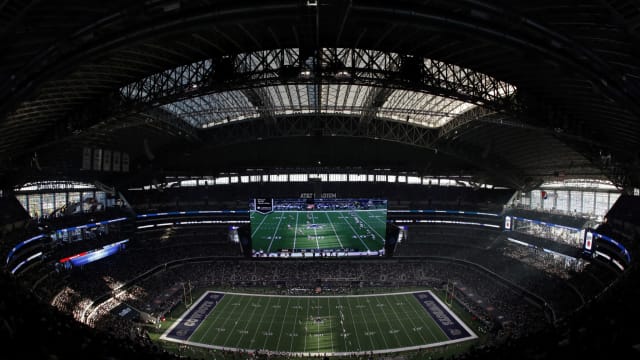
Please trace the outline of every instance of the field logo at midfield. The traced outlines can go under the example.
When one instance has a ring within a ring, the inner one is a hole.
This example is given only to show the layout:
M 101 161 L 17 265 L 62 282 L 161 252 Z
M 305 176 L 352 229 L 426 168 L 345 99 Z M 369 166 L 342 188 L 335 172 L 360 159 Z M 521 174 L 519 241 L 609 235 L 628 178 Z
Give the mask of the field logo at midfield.
M 461 322 L 457 321 L 448 310 L 444 308 L 443 304 L 429 292 L 414 293 L 414 295 L 417 299 L 436 322 L 446 335 L 452 340 L 471 337 L 471 334 L 463 326 Z
M 181 340 L 187 340 L 195 331 L 202 322 L 209 314 L 219 302 L 225 294 L 213 292 L 207 292 L 196 304 L 193 308 L 186 312 L 182 318 L 178 320 L 170 330 L 166 333 L 165 337 Z

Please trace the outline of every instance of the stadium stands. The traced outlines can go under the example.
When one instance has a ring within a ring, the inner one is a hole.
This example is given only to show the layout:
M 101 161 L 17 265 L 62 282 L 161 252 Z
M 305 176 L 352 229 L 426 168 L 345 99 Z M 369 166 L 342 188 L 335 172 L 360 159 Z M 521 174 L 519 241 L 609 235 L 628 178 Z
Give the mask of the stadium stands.
M 76 320 L 108 333 L 115 339 L 125 339 L 151 356 L 172 356 L 159 351 L 149 339 L 149 329 L 136 325 L 140 318 L 121 319 L 114 311 L 125 304 L 156 320 L 184 301 L 184 287 L 230 289 L 288 294 L 293 289 L 305 289 L 310 295 L 319 284 L 326 293 L 351 294 L 394 288 L 428 287 L 444 289 L 449 284 L 453 284 L 457 302 L 478 319 L 479 329 L 491 335 L 481 348 L 475 349 L 465 356 L 482 356 L 502 351 L 504 343 L 508 347 L 522 338 L 549 336 L 549 322 L 566 323 L 586 310 L 617 277 L 615 272 L 593 264 L 576 268 L 550 257 L 508 242 L 502 230 L 474 225 L 415 223 L 409 227 L 410 237 L 398 246 L 395 260 L 288 260 L 254 261 L 243 258 L 236 244 L 229 242 L 227 224 L 174 225 L 166 228 L 144 228 L 137 231 L 132 244 L 125 253 L 70 271 L 48 271 L 41 265 L 21 276 L 21 285 L 32 289 L 33 295 Z M 189 215 L 167 215 L 154 218 L 139 218 L 138 226 L 160 223 L 186 221 Z M 475 220 L 461 213 L 458 220 L 463 221 Z M 456 219 L 450 214 L 438 219 Z M 430 221 L 435 214 L 423 214 Z
M 430 0 L 374 1 L 357 0 L 209 1 L 170 0 L 86 2 L 0 0 L 0 335 L 3 359 L 190 360 L 277 360 L 291 357 L 382 360 L 563 359 L 640 359 L 640 268 L 640 50 L 640 8 L 637 0 L 469 1 Z M 347 332 L 341 299 L 360 311 Z M 407 299 L 415 313 L 396 311 L 406 304 L 371 301 L 384 296 Z M 222 292 L 248 301 L 228 304 L 242 314 L 226 309 Z M 233 327 L 212 325 L 222 317 L 235 322 Z M 243 316 L 249 315 L 243 330 L 235 326 Z M 224 332 L 226 341 L 213 341 Z
M 507 207 L 504 212 L 504 214 L 529 219 L 534 219 L 538 221 L 554 224 L 581 229 L 587 227 L 591 223 L 590 219 L 580 216 L 574 216 L 546 211 L 541 211 L 521 208 Z

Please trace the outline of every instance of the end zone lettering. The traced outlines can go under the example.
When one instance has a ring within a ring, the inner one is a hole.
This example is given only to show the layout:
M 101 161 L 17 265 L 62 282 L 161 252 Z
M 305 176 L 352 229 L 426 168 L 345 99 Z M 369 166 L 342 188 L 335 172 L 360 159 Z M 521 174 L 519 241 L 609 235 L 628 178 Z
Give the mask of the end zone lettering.
M 184 321 L 184 325 L 191 327 L 198 325 L 201 320 L 205 317 L 216 304 L 214 301 L 203 301 L 198 307 L 196 311 L 192 314 L 190 318 L 189 318 Z
M 440 302 L 436 300 L 430 292 L 422 292 L 418 293 L 413 293 L 415 297 L 435 321 L 449 339 L 454 340 L 470 337 L 471 335 L 458 320 L 455 319 L 443 306 Z
M 177 322 L 174 328 L 170 330 L 166 336 L 172 338 L 180 340 L 188 340 L 202 322 L 222 299 L 224 294 L 212 292 L 209 292 L 202 297 L 198 303 L 194 304 L 190 311 L 185 314 L 184 318 Z
M 453 322 L 451 320 L 434 301 L 428 300 L 424 302 L 425 306 L 427 307 L 434 317 L 436 317 L 441 324 L 447 326 L 453 325 Z

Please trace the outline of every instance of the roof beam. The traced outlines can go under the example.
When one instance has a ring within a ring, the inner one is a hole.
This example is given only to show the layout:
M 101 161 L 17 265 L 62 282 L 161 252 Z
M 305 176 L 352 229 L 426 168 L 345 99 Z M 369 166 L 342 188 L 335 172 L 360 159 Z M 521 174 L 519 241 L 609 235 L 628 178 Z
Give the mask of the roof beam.
M 241 90 L 259 110 L 261 115 L 274 119 L 269 97 L 257 89 L 284 84 L 298 84 L 316 89 L 316 97 L 320 97 L 321 84 L 338 84 L 363 85 L 378 88 L 365 100 L 361 123 L 366 124 L 377 113 L 395 89 L 406 89 L 438 95 L 476 104 L 483 104 L 492 109 L 503 110 L 513 107 L 510 100 L 516 92 L 514 87 L 476 72 L 438 61 L 380 51 L 348 48 L 325 48 L 314 58 L 316 63 L 305 76 L 301 72 L 305 55 L 295 48 L 244 53 L 199 61 L 155 74 L 120 88 L 120 95 L 124 103 L 145 107 L 156 106 L 207 94 L 232 90 Z M 319 99 L 314 98 L 312 105 L 317 108 Z M 126 107 L 117 111 L 128 111 Z
M 360 120 L 361 124 L 365 126 L 375 117 L 378 111 L 385 103 L 394 90 L 387 88 L 380 87 L 373 90 L 369 93 L 367 98 L 363 104 L 365 109 L 362 113 Z
M 271 121 L 275 121 L 274 112 L 274 105 L 269 97 L 266 93 L 266 90 L 263 88 L 250 88 L 242 90 L 242 92 L 252 104 L 256 107 L 258 112 L 262 118 L 268 119 Z
M 485 121 L 490 118 L 492 118 L 492 122 L 497 121 L 499 122 L 506 121 L 512 117 L 504 113 L 494 111 L 481 106 L 476 106 L 459 115 L 439 128 L 437 135 L 433 139 L 432 146 L 442 142 L 442 141 L 450 138 L 454 135 L 457 135 L 458 131 L 471 122 L 480 121 Z

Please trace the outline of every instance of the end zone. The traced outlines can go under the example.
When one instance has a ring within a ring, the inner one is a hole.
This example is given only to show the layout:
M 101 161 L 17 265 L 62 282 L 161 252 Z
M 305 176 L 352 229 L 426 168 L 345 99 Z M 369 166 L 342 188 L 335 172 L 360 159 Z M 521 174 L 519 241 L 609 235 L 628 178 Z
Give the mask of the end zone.
M 418 301 L 435 321 L 443 332 L 450 340 L 452 342 L 464 341 L 477 338 L 477 335 L 462 321 L 458 318 L 456 314 L 449 309 L 441 300 L 430 291 L 425 291 L 423 292 L 417 292 L 413 294 Z
M 161 340 L 177 341 L 186 341 L 207 317 L 224 296 L 224 293 L 212 292 L 206 292 L 195 302 L 193 307 L 184 313 L 160 338 Z

